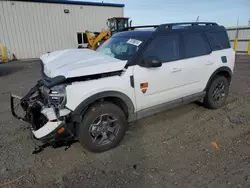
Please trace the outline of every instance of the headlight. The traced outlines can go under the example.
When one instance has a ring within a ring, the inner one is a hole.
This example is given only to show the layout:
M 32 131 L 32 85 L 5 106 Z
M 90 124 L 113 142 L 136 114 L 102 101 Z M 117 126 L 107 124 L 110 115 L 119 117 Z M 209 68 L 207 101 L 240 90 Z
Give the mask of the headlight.
M 64 85 L 58 85 L 60 86 L 56 86 L 50 89 L 49 94 L 49 98 L 48 100 L 50 105 L 52 105 L 56 107 L 64 107 L 66 103 L 66 90 Z

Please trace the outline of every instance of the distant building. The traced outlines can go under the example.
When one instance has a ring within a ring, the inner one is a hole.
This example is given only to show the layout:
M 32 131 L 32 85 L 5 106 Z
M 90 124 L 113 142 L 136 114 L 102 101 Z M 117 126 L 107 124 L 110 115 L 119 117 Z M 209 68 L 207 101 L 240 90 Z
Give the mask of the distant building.
M 248 51 L 249 42 L 250 38 L 250 26 L 238 26 L 233 27 L 229 27 L 225 29 L 227 29 L 227 31 L 230 41 L 232 49 L 234 47 L 235 39 L 238 39 L 238 43 L 236 51 L 240 53 L 247 53 Z
M 124 17 L 124 4 L 120 4 L 95 2 L 88 2 L 81 0 L 53 0 L 53 2 L 48 0 L 16 0 L 11 1 L 7 0 L 0 0 L 0 43 L 6 46 L 8 52 L 15 55 L 17 59 L 32 58 L 37 58 L 41 55 L 50 51 L 58 50 L 68 48 L 77 48 L 78 45 L 77 40 L 77 33 L 87 30 L 92 31 L 100 31 L 106 29 L 106 22 L 109 17 Z

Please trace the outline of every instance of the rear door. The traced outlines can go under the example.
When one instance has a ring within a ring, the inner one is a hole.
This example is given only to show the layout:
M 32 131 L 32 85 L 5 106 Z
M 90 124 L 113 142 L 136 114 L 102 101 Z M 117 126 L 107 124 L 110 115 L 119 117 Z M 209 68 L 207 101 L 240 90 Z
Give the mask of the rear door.
M 204 34 L 200 32 L 195 32 L 197 33 L 186 33 L 182 34 L 181 47 L 181 55 L 182 59 L 180 63 L 180 64 L 182 68 L 182 75 L 183 77 L 181 78 L 185 84 L 179 91 L 180 92 L 185 96 L 186 96 L 204 91 L 204 80 L 212 73 L 210 73 L 214 66 L 214 62 L 210 57 L 211 50 L 208 43 L 205 38 Z
M 212 50 L 211 57 L 211 58 L 215 63 L 214 67 L 214 71 L 219 67 L 223 66 L 227 66 L 231 68 L 232 71 L 234 69 L 235 59 L 235 52 L 231 49 L 229 40 L 226 31 L 214 31 L 212 32 L 205 32 L 205 35 L 209 43 Z

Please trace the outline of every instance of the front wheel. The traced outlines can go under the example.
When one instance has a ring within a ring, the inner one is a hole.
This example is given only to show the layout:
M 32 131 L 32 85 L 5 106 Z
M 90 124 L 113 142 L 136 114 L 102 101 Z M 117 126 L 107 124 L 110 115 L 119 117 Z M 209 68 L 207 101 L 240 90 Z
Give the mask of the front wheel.
M 203 103 L 205 107 L 212 109 L 217 109 L 221 107 L 225 102 L 228 96 L 229 90 L 229 83 L 226 77 L 222 76 L 216 76 L 218 77 L 214 78 L 210 85 L 208 89 Z
M 112 103 L 106 102 L 101 102 L 93 105 L 89 109 L 84 115 L 83 120 L 79 126 L 79 132 L 78 134 L 79 142 L 84 146 L 90 151 L 95 152 L 101 152 L 106 151 L 113 148 L 117 146 L 123 137 L 124 137 L 127 125 L 127 121 L 124 113 L 119 107 Z

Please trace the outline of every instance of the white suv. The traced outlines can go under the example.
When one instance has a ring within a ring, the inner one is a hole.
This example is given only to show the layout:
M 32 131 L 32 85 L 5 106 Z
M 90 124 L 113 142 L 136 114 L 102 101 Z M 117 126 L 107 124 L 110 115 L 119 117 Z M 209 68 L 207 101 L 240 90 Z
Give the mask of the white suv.
M 11 100 L 12 113 L 15 117 L 32 125 L 32 131 L 35 138 L 51 145 L 61 142 L 77 140 L 89 150 L 93 152 L 102 152 L 117 146 L 124 135 L 129 122 L 142 118 L 179 105 L 201 100 L 206 107 L 213 109 L 219 108 L 226 102 L 235 62 L 235 53 L 231 48 L 225 28 L 214 23 L 187 23 L 165 24 L 157 26 L 153 29 L 134 30 L 117 33 L 95 51 L 84 49 L 70 49 L 49 53 L 41 57 L 43 78 L 38 83 L 26 96 L 22 98 L 12 95 Z M 25 113 L 23 117 L 18 116 L 15 110 L 15 101 L 18 97 Z

